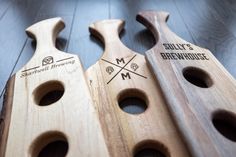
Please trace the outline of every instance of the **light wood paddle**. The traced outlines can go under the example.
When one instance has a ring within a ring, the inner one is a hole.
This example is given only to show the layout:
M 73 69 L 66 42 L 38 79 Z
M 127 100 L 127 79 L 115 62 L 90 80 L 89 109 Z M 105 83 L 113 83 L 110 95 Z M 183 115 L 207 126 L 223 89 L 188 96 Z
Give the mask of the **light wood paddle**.
M 58 33 L 64 28 L 64 24 L 61 18 L 54 18 L 39 22 L 26 29 L 28 35 L 36 39 L 37 45 L 35 53 L 31 60 L 18 72 L 9 80 L 3 113 L 1 119 L 1 141 L 0 157 L 43 157 L 47 156 L 54 157 L 63 157 L 90 156 L 108 157 L 109 155 L 98 118 L 89 90 L 87 82 L 79 58 L 75 55 L 67 54 L 56 49 L 54 44 Z M 52 152 L 47 151 L 52 150 Z
M 151 154 L 160 157 L 168 157 L 172 156 L 179 157 L 185 157 L 189 156 L 184 144 L 169 114 L 166 104 L 159 87 L 156 83 L 146 63 L 144 56 L 134 52 L 123 45 L 119 38 L 119 34 L 124 26 L 124 21 L 120 20 L 104 20 L 90 24 L 90 32 L 101 39 L 105 45 L 105 50 L 100 60 L 86 71 L 86 74 L 99 116 L 106 141 L 111 157 L 129 157 L 133 156 L 138 157 L 144 156 L 145 150 L 148 155 L 148 150 L 155 153 Z

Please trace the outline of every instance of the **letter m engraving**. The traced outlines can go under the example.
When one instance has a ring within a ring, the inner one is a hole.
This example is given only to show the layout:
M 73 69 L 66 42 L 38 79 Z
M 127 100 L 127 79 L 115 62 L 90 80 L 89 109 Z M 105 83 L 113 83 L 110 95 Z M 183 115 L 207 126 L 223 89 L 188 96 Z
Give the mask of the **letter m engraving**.
M 125 63 L 124 58 L 118 59 L 120 58 L 116 58 L 117 64 L 120 64 L 118 63 L 123 62 L 124 65 Z
M 121 74 L 123 80 L 125 80 L 127 78 L 131 79 L 130 74 L 127 72 L 126 74 L 122 73 Z

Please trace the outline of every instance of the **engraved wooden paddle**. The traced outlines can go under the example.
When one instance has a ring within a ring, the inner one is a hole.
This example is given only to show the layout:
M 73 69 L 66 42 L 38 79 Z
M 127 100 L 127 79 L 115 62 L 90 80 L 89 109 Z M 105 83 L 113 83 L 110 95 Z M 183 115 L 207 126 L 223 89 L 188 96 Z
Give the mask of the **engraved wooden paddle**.
M 184 144 L 181 139 L 178 132 L 173 123 L 159 87 L 155 82 L 151 73 L 146 64 L 144 56 L 134 52 L 123 45 L 119 38 L 119 34 L 124 26 L 124 21 L 120 20 L 104 20 L 90 24 L 90 32 L 101 39 L 105 45 L 105 50 L 100 60 L 86 71 L 86 75 L 88 79 L 90 88 L 99 114 L 99 117 L 107 144 L 109 149 L 110 156 L 117 157 L 139 156 L 140 151 L 142 153 L 143 149 L 154 149 L 158 152 L 156 156 L 166 156 L 185 157 L 189 156 Z
M 193 157 L 235 157 L 236 151 L 236 95 L 236 90 L 235 81 L 232 77 L 217 60 L 210 51 L 199 47 L 185 41 L 172 32 L 167 26 L 166 21 L 168 17 L 168 13 L 164 12 L 146 11 L 138 13 L 137 20 L 142 23 L 150 29 L 155 37 L 157 42 L 155 46 L 150 50 L 146 52 L 147 59 L 154 72 L 156 78 L 160 85 L 166 99 L 169 108 L 175 122 L 180 130 L 184 139 L 188 146 Z
M 94 156 L 107 157 L 109 156 L 99 121 L 92 100 L 82 67 L 78 57 L 74 55 L 64 53 L 56 49 L 54 45 L 57 34 L 64 28 L 64 24 L 61 18 L 54 18 L 39 22 L 33 25 L 26 30 L 28 35 L 36 39 L 37 45 L 35 53 L 31 60 L 18 72 L 10 79 L 7 90 L 4 108 L 1 119 L 1 143 L 0 156 L 3 157 L 39 157 L 43 156 L 58 157 L 65 156 L 69 157 L 84 156 Z M 47 154 L 48 149 L 54 144 L 58 146 L 63 145 L 62 149 L 55 147 L 51 153 Z M 47 150 L 42 149 L 47 146 Z

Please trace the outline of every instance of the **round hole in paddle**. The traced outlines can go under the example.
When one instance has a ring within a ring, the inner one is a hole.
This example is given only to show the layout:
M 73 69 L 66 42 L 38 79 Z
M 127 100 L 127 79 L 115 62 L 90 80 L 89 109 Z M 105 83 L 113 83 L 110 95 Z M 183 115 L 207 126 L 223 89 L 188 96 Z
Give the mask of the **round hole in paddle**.
M 183 69 L 183 75 L 186 80 L 191 83 L 199 87 L 204 88 L 210 88 L 208 87 L 212 86 L 213 82 L 209 75 L 204 70 L 194 67 L 188 67 Z
M 134 155 L 132 156 L 137 157 L 170 157 L 169 151 L 168 150 L 164 145 L 159 143 L 160 142 L 152 141 L 146 141 L 142 142 L 136 146 L 133 152 L 135 153 L 133 153 Z
M 126 90 L 125 90 L 119 94 L 118 99 L 119 107 L 125 112 L 131 114 L 139 114 L 144 112 L 147 108 L 148 107 L 147 102 L 148 102 L 147 99 L 146 95 L 141 91 L 137 89 L 128 89 Z
M 58 132 L 48 132 L 50 133 L 46 133 L 40 136 L 35 140 L 31 146 L 31 156 L 34 157 L 65 157 L 68 151 L 69 146 L 66 138 L 62 133 Z
M 236 115 L 228 111 L 222 110 L 215 112 L 212 117 L 212 122 L 217 131 L 226 138 L 234 142 L 236 142 Z
M 34 96 L 36 104 L 38 104 L 40 106 L 47 106 L 52 104 L 59 100 L 63 95 L 64 93 L 64 87 L 62 83 L 58 81 L 50 81 L 43 84 L 36 88 L 36 90 L 34 92 Z

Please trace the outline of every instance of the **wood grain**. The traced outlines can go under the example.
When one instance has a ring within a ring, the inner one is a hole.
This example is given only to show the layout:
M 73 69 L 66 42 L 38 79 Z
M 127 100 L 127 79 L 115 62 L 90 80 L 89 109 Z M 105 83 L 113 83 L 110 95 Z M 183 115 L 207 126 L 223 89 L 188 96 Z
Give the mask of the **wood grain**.
M 143 148 L 155 148 L 166 156 L 171 156 L 182 157 L 189 156 L 188 152 L 178 133 L 170 116 L 158 84 L 156 84 L 151 72 L 150 71 L 147 66 L 144 56 L 137 53 L 127 48 L 119 39 L 119 34 L 124 26 L 124 21 L 112 19 L 114 20 L 105 20 L 96 22 L 90 25 L 90 32 L 101 40 L 105 45 L 105 50 L 100 60 L 86 71 L 86 74 L 99 116 L 106 141 L 111 156 L 115 157 L 126 156 L 136 156 L 138 151 Z M 148 108 L 143 112 L 135 113 L 131 113 L 122 109 L 121 102 L 127 98 L 139 98 L 146 102 Z
M 54 142 L 63 142 L 70 147 L 64 152 L 67 157 L 77 156 L 79 154 L 82 156 L 94 156 L 107 157 L 109 156 L 97 114 L 94 108 L 92 100 L 80 61 L 77 56 L 61 52 L 55 48 L 55 42 L 57 34 L 64 28 L 64 24 L 61 18 L 54 18 L 39 22 L 26 29 L 28 35 L 36 39 L 37 43 L 35 54 L 27 64 L 15 74 L 14 90 L 10 91 L 15 95 L 12 97 L 13 101 L 11 113 L 9 130 L 7 140 L 6 149 L 1 151 L 5 151 L 5 154 L 0 154 L 4 157 L 22 156 L 41 156 L 45 153 L 44 148 Z M 58 156 L 56 152 L 51 152 L 50 156 Z M 57 148 L 53 151 L 62 151 Z
M 1 113 L 0 126 L 0 156 L 3 157 L 5 153 L 7 142 L 9 129 L 11 118 L 12 107 L 13 101 L 14 88 L 15 76 L 11 76 L 13 77 L 8 81 L 6 88 L 6 91 L 4 97 L 4 101 Z
M 236 95 L 235 97 L 236 90 L 235 81 L 233 78 L 215 58 L 210 51 L 196 46 L 180 38 L 176 35 L 167 27 L 166 22 L 169 15 L 165 12 L 145 11 L 147 12 L 140 12 L 137 17 L 137 20 L 142 23 L 153 32 L 157 42 L 155 46 L 150 50 L 146 52 L 146 56 L 149 63 L 152 68 L 166 99 L 168 106 L 179 129 L 191 152 L 192 156 L 197 157 L 215 157 L 219 156 L 224 157 L 231 157 L 235 156 L 235 149 L 236 145 L 232 136 L 228 133 L 220 133 L 218 122 L 221 121 L 223 126 L 229 125 L 230 127 L 229 131 L 235 131 L 236 109 L 235 105 Z

